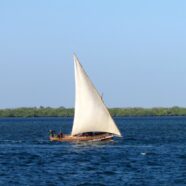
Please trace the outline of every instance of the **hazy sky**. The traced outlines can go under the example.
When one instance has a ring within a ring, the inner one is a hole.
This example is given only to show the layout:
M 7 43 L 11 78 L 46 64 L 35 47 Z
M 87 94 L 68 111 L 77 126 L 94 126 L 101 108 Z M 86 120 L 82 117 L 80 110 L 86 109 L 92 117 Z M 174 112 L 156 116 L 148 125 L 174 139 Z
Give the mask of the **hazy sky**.
M 132 0 L 130 1 L 118 0 L 32 0 L 28 1 L 22 0 L 0 0 L 0 108 L 18 107 L 25 106 L 49 106 L 56 107 L 61 106 L 70 107 L 74 107 L 74 84 L 73 51 L 77 54 L 82 64 L 99 91 L 104 94 L 104 99 L 108 107 L 132 107 L 139 106 L 143 107 L 172 106 L 186 106 L 186 1 L 182 0 L 160 0 L 152 1 Z

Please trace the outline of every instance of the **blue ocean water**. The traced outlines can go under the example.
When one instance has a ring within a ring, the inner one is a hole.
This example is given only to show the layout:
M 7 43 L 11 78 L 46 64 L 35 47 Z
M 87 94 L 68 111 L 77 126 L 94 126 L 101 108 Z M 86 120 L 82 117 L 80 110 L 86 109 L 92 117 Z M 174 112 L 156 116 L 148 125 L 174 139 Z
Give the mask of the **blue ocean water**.
M 67 143 L 49 142 L 48 137 L 48 130 L 53 129 L 57 131 L 61 130 L 65 133 L 70 133 L 73 120 L 72 118 L 41 118 L 19 119 L 0 119 L 0 185 L 19 185 L 37 186 L 48 185 L 52 186 L 57 185 L 75 185 L 79 186 L 88 185 L 114 185 L 136 186 L 182 186 L 186 185 L 186 117 L 140 117 L 122 118 L 117 117 L 115 120 L 123 135 L 123 138 L 117 138 L 110 142 L 100 143 L 81 143 L 83 144 Z

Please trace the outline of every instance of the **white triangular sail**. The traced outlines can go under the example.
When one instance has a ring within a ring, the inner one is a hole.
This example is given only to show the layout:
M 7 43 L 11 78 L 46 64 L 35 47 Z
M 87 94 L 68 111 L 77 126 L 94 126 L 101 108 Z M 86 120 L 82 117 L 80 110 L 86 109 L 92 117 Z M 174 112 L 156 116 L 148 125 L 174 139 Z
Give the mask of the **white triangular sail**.
M 92 83 L 81 65 L 78 60 L 76 56 L 74 56 L 75 76 L 76 91 L 75 98 L 75 113 L 73 126 L 72 131 L 72 135 L 75 135 L 87 132 L 106 132 L 121 136 L 121 134 L 109 113 L 106 107 L 103 102 L 101 97 Z

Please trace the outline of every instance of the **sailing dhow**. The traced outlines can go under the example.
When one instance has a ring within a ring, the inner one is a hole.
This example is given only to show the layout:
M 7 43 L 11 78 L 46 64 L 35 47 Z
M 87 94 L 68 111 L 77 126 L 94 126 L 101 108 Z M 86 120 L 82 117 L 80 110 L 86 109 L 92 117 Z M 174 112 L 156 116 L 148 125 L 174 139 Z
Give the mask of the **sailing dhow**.
M 61 133 L 57 135 L 52 131 L 50 131 L 50 140 L 53 141 L 99 141 L 112 139 L 115 135 L 121 137 L 121 134 L 119 130 L 111 116 L 102 99 L 102 98 L 89 78 L 79 61 L 77 57 L 74 55 L 75 80 L 75 112 L 73 125 L 71 135 L 65 135 Z

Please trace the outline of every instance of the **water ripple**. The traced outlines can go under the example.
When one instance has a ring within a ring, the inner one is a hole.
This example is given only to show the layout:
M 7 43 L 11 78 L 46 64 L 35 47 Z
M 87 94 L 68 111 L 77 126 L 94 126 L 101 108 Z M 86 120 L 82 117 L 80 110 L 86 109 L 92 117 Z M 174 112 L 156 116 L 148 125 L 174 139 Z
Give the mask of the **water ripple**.
M 186 131 L 186 117 L 179 120 L 168 120 L 159 118 L 157 123 L 156 118 L 135 120 L 125 120 L 125 118 L 121 118 L 116 120 L 125 137 L 121 139 L 120 138 L 110 142 L 102 143 L 53 143 L 48 141 L 48 130 L 52 128 L 56 130 L 70 131 L 71 125 L 65 123 L 66 120 L 44 120 L 25 120 L 21 122 L 13 119 L 4 120 L 0 121 L 0 185 L 24 185 L 34 186 L 53 185 L 104 185 L 108 186 L 123 185 L 145 185 L 149 186 L 166 185 L 186 185 L 185 177 L 186 173 L 186 141 L 185 137 Z

